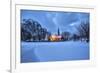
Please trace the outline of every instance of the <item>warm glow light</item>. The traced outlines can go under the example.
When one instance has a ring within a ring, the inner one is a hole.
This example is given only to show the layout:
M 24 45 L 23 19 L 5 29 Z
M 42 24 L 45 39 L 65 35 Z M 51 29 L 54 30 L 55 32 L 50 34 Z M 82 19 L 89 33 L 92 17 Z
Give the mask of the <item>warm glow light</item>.
M 61 40 L 61 36 L 53 35 L 50 36 L 50 41 L 57 41 Z

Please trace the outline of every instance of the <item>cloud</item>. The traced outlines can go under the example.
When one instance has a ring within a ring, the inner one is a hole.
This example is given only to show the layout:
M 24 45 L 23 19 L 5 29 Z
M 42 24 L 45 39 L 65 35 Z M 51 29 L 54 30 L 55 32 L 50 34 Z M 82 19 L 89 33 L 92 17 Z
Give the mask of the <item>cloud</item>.
M 73 22 L 70 24 L 69 25 L 73 27 L 76 26 L 80 25 L 81 22 L 79 21 L 75 21 L 77 22 Z
M 55 33 L 59 27 L 60 30 L 62 30 L 62 31 L 70 31 L 76 28 L 74 26 L 79 25 L 80 22 L 80 19 L 84 18 L 82 17 L 82 13 L 79 14 L 80 13 L 66 12 L 66 13 L 65 12 L 59 13 L 59 12 L 51 12 L 50 14 L 48 11 L 47 16 L 49 21 L 52 22 L 52 26 L 53 26 L 52 30 L 55 30 Z M 83 15 L 84 16 L 84 15 Z M 73 26 L 73 27 L 72 27 Z
M 77 16 L 78 14 L 78 18 L 80 22 L 89 22 L 90 17 L 89 13 L 78 13 Z
M 46 11 L 41 11 L 27 10 L 22 10 L 21 13 L 21 19 L 26 18 L 27 19 L 28 18 L 32 18 L 32 19 L 37 21 L 45 28 L 49 30 L 49 31 L 54 33 L 57 32 L 58 27 L 61 31 L 70 31 L 70 32 L 74 31 L 74 28 L 76 27 L 73 27 L 79 25 L 80 22 L 88 21 L 89 23 L 89 13 L 85 13 L 75 12 L 60 12 Z
M 55 15 L 52 20 L 56 27 L 57 28 L 60 26 L 58 20 L 59 22 L 58 18 L 59 14 L 57 13 L 55 13 Z

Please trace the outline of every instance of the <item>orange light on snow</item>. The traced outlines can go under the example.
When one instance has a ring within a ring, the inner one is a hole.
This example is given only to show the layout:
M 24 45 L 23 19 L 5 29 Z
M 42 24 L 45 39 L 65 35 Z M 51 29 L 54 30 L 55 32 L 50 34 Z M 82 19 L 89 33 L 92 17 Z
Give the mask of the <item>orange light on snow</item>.
M 61 40 L 61 36 L 53 35 L 50 36 L 50 41 L 57 41 Z

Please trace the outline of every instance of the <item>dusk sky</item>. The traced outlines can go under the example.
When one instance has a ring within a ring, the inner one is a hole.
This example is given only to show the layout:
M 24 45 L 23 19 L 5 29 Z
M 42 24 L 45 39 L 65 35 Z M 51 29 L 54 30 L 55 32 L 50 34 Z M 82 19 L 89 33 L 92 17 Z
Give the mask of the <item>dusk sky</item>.
M 45 28 L 52 33 L 57 33 L 57 29 L 59 28 L 61 32 L 68 31 L 72 33 L 76 32 L 76 26 L 80 25 L 81 22 L 89 22 L 89 13 L 75 12 L 61 12 L 47 11 L 43 11 L 29 10 L 21 10 L 21 20 L 26 19 L 32 19 L 40 23 L 43 28 Z

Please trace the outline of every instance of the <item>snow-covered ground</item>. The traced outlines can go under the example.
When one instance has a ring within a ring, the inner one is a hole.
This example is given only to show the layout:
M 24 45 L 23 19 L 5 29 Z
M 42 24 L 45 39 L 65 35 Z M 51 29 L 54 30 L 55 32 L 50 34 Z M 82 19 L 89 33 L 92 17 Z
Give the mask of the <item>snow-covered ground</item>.
M 40 62 L 55 61 L 61 61 L 76 60 L 88 60 L 89 58 L 89 43 L 78 41 L 67 41 L 65 42 L 21 42 L 21 61 L 22 63 L 29 62 Z

